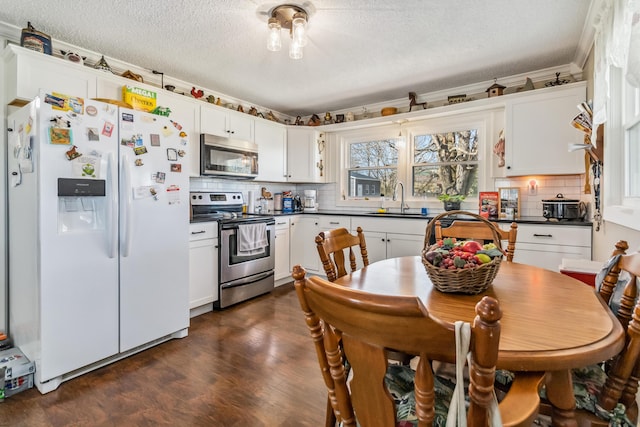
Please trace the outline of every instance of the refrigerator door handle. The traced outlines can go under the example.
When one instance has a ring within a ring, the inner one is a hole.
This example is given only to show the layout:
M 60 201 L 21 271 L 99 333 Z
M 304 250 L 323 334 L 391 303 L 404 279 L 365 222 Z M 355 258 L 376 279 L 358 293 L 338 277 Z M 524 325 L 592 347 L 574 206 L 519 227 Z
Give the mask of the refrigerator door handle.
M 132 211 L 131 206 L 132 202 L 131 175 L 130 164 L 128 160 L 128 156 L 123 155 L 121 159 L 121 168 L 123 172 L 123 184 L 121 188 L 125 196 L 123 201 L 124 207 L 123 217 L 124 221 L 124 232 L 122 254 L 123 257 L 128 257 L 130 252 L 132 236 L 131 230 L 132 218 Z
M 113 153 L 109 153 L 107 160 L 107 182 L 109 186 L 108 190 L 110 195 L 109 200 L 109 206 L 107 207 L 108 223 L 108 246 L 109 244 L 108 254 L 109 258 L 115 258 L 117 253 L 116 243 L 118 240 L 118 229 L 117 225 L 118 209 L 117 196 L 118 192 L 114 185 L 116 176 L 117 176 L 114 170 L 115 166 L 113 155 Z

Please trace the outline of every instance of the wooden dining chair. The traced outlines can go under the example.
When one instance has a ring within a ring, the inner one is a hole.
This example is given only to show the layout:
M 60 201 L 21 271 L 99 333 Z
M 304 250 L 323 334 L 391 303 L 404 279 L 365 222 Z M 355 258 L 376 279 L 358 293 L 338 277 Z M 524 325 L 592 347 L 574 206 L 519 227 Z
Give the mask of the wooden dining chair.
M 614 313 L 626 332 L 626 344 L 622 351 L 614 358 L 600 364 L 572 370 L 572 376 L 576 401 L 576 409 L 575 414 L 580 426 L 608 426 L 612 415 L 621 425 L 636 426 L 638 419 L 638 409 L 636 401 L 640 378 L 640 304 L 637 300 L 638 290 L 637 277 L 640 277 L 640 251 L 626 256 L 628 245 L 626 241 L 617 241 L 602 283 L 597 285 L 599 294 L 607 305 L 613 309 Z M 540 413 L 561 418 L 563 414 L 555 414 L 543 398 Z M 628 272 L 627 280 L 622 280 L 622 271 Z
M 452 363 L 456 360 L 456 339 L 454 325 L 433 321 L 419 297 L 376 295 L 338 285 L 319 277 L 306 277 L 305 270 L 297 264 L 293 271 L 296 291 L 314 344 L 322 375 L 329 393 L 331 407 L 342 426 L 395 427 L 401 422 L 417 418 L 419 427 L 431 426 L 444 420 L 449 402 L 442 394 L 451 394 L 453 388 L 449 379 L 434 376 L 431 362 L 436 360 Z M 485 296 L 476 307 L 476 317 L 471 331 L 468 423 L 469 427 L 488 426 L 488 413 L 494 390 L 495 367 L 498 356 L 501 310 L 497 300 Z M 503 426 L 530 426 L 538 411 L 539 401 L 538 393 L 544 373 L 517 373 L 505 398 L 498 404 Z M 387 348 L 392 348 L 420 356 L 415 373 L 409 366 L 388 364 Z M 346 356 L 352 373 L 348 377 L 343 361 Z M 341 346 L 335 333 L 340 334 Z
M 439 241 L 447 237 L 454 237 L 458 239 L 463 239 L 483 241 L 493 240 L 494 236 L 490 228 L 486 226 L 483 222 L 463 220 L 454 220 L 449 227 L 442 227 L 441 220 L 436 220 L 435 225 L 435 240 Z M 517 222 L 512 222 L 509 230 L 502 230 L 494 223 L 502 240 L 506 240 L 507 244 L 506 253 L 507 261 L 513 261 L 517 234 Z
M 320 258 L 325 272 L 329 281 L 333 281 L 347 274 L 345 252 L 348 249 L 349 266 L 352 272 L 356 270 L 356 259 L 354 251 L 354 247 L 359 247 L 359 251 L 364 267 L 369 264 L 368 256 L 364 234 L 361 227 L 357 227 L 357 235 L 353 235 L 345 228 L 340 228 L 321 232 L 316 236 L 315 240 Z

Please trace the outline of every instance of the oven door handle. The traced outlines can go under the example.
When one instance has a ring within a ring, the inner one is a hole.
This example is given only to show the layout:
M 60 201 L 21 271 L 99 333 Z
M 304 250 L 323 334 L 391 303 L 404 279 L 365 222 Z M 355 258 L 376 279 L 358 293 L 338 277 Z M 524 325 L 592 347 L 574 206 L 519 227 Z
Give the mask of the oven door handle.
M 237 230 L 238 228 L 238 223 L 232 223 L 234 222 L 228 223 L 223 223 L 225 222 L 221 223 L 221 230 Z M 275 225 L 275 220 L 267 220 L 265 222 L 267 226 L 267 227 Z
M 222 284 L 221 283 L 221 288 L 229 288 L 237 286 L 255 282 L 261 280 L 270 276 L 274 274 L 273 270 L 272 270 L 235 280 Z

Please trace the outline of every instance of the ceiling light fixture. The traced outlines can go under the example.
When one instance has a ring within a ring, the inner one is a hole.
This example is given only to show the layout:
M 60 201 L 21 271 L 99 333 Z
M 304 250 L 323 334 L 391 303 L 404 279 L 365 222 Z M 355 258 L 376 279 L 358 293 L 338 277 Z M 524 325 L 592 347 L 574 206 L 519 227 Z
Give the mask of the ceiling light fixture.
M 283 28 L 288 29 L 291 39 L 289 54 L 290 58 L 295 59 L 301 59 L 303 56 L 303 48 L 307 43 L 307 37 L 306 30 L 308 15 L 306 11 L 299 6 L 288 4 L 285 4 L 274 7 L 271 11 L 268 23 L 269 32 L 267 44 L 267 49 L 271 51 L 279 51 L 282 46 L 280 31 Z

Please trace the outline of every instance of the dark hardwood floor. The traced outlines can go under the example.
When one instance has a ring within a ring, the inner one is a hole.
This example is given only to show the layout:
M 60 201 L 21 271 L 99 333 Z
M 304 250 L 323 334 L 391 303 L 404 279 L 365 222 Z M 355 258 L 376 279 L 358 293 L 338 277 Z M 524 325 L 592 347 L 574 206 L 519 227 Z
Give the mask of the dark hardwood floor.
M 292 284 L 280 287 L 270 294 L 248 301 L 225 310 L 205 314 L 192 319 L 188 337 L 167 342 L 64 383 L 55 391 L 42 395 L 34 388 L 8 398 L 0 404 L 0 426 L 154 426 L 161 425 L 184 426 L 278 426 L 315 427 L 324 425 L 326 393 L 311 340 Z

